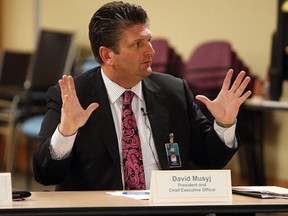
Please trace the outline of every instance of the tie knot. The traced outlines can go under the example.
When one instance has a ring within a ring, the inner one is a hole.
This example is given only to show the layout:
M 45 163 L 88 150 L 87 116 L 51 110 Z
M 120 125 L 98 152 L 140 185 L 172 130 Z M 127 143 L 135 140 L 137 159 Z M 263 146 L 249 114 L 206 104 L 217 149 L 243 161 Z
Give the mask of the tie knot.
M 135 94 L 134 92 L 130 91 L 125 91 L 123 94 L 123 105 L 126 105 L 131 104 L 133 98 Z

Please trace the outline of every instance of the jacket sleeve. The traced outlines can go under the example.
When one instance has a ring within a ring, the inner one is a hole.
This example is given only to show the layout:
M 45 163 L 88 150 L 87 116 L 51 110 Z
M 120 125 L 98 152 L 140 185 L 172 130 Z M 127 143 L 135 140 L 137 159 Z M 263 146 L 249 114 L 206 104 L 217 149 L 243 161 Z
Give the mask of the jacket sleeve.
M 46 113 L 42 123 L 41 128 L 39 134 L 39 145 L 33 157 L 33 164 L 34 174 L 35 180 L 44 185 L 52 185 L 57 184 L 65 178 L 70 166 L 71 157 L 63 160 L 53 160 L 50 154 L 50 144 L 51 138 L 59 123 L 60 123 L 62 102 L 60 90 L 58 86 L 54 86 L 49 89 L 47 93 L 48 100 Z

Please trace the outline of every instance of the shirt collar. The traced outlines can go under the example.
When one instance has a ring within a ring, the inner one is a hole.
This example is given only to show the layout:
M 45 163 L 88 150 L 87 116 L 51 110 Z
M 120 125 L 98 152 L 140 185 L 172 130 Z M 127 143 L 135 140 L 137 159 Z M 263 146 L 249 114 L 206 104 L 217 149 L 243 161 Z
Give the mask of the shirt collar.
M 106 87 L 107 92 L 110 103 L 113 104 L 118 98 L 122 96 L 122 95 L 126 90 L 130 90 L 134 92 L 137 97 L 142 101 L 144 100 L 142 89 L 142 82 L 140 82 L 130 89 L 126 89 L 120 86 L 114 82 L 109 79 L 104 72 L 102 68 L 101 69 L 101 74 L 103 78 L 104 83 Z

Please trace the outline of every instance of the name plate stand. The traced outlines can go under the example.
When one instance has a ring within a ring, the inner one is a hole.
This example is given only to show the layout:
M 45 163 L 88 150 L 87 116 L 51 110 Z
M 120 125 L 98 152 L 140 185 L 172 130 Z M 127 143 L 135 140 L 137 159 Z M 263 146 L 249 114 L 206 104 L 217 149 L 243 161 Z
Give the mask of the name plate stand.
M 12 206 L 12 194 L 11 177 L 11 173 L 0 173 L 0 206 Z
M 150 201 L 156 203 L 186 202 L 232 202 L 231 174 L 230 170 L 189 170 L 165 171 L 152 171 L 150 190 Z

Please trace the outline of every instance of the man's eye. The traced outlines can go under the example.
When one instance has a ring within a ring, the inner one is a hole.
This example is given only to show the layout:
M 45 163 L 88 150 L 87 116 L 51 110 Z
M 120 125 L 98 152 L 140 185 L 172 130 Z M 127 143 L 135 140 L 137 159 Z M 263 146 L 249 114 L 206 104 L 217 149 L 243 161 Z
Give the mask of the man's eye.
M 141 42 L 137 42 L 136 44 L 135 42 L 135 47 L 140 47 L 141 46 Z

